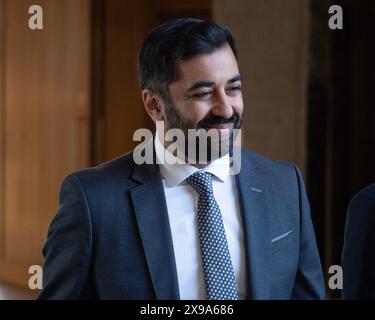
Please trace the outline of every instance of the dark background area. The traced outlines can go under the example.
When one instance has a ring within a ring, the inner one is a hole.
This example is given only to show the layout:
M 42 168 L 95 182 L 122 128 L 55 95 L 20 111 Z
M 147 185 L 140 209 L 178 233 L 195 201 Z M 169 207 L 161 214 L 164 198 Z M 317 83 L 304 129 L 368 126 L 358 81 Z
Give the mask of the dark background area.
M 370 0 L 362 1 L 311 1 L 311 40 L 308 104 L 308 166 L 307 187 L 312 209 L 319 248 L 324 265 L 340 265 L 347 206 L 353 195 L 375 181 L 375 47 L 374 35 L 375 31 L 375 2 Z M 331 32 L 327 27 L 326 11 L 328 6 L 333 3 L 341 5 L 344 13 L 344 29 Z

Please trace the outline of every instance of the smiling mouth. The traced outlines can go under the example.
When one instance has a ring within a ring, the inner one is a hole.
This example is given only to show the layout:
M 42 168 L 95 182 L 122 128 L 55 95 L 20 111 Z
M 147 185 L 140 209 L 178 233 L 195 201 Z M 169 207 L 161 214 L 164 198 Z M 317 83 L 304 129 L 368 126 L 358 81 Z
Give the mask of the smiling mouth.
M 216 129 L 219 133 L 223 134 L 228 133 L 233 129 L 233 123 L 227 123 L 223 124 L 219 124 L 206 126 L 204 128 L 208 130 L 212 129 Z

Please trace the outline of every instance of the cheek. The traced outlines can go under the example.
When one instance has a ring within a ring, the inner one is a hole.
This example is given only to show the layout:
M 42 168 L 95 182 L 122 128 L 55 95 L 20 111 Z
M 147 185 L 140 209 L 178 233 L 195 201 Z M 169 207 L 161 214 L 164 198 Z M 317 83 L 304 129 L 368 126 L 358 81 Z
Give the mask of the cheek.
M 185 119 L 186 119 L 195 124 L 196 124 L 210 113 L 211 107 L 209 103 L 205 102 L 193 102 L 195 103 L 190 103 L 185 105 L 183 110 L 181 111 Z
M 240 115 L 242 115 L 243 110 L 244 106 L 243 102 L 242 95 L 237 96 L 239 97 L 234 98 L 233 103 L 232 101 L 232 106 L 235 112 L 239 114 Z

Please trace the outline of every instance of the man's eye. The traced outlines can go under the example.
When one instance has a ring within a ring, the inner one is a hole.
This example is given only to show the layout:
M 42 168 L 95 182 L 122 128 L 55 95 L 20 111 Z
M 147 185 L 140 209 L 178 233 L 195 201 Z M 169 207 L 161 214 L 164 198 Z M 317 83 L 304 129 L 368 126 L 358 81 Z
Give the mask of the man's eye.
M 211 93 L 212 92 L 199 92 L 201 93 L 197 93 L 192 96 L 196 98 L 201 98 L 209 96 Z
M 237 86 L 236 87 L 232 87 L 228 89 L 231 91 L 241 91 L 241 87 Z

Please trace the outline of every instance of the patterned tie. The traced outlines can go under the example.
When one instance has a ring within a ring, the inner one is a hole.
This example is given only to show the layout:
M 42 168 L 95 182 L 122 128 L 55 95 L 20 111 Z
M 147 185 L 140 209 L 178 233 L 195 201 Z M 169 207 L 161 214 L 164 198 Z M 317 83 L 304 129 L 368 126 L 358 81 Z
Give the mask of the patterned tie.
M 185 180 L 199 193 L 198 206 L 198 227 L 203 263 L 204 275 L 206 284 L 207 300 L 238 300 L 238 296 L 236 282 L 225 233 L 224 225 L 219 207 L 214 197 L 212 183 L 212 177 L 210 173 L 198 171 Z

